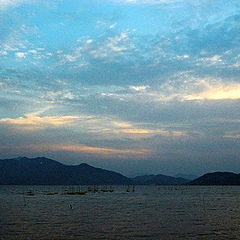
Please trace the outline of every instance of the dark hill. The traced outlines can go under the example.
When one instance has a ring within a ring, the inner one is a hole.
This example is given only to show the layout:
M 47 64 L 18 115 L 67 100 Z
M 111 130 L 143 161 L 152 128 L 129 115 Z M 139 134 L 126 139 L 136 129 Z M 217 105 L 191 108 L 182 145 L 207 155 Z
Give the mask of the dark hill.
M 208 173 L 194 180 L 189 183 L 191 185 L 240 185 L 240 174 L 236 174 L 231 172 L 215 172 L 213 173 Z
M 84 163 L 79 165 L 74 166 L 70 166 L 62 164 L 56 161 L 46 158 L 41 157 L 35 158 L 30 158 L 22 157 L 20 158 L 12 159 L 0 160 L 0 185 L 11 185 L 84 185 L 119 184 L 133 184 L 134 182 L 130 179 L 118 173 L 111 171 L 105 170 L 100 168 L 96 168 Z
M 135 181 L 139 183 L 139 184 L 150 185 L 176 185 L 185 184 L 190 181 L 189 180 L 182 178 L 177 178 L 169 176 L 158 174 L 160 175 L 150 175 L 138 176 L 132 179 Z

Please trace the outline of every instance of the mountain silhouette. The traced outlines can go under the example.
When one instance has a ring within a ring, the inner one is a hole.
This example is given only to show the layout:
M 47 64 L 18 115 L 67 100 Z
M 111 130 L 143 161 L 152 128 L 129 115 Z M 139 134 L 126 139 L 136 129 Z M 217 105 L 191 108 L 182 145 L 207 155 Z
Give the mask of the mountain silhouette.
M 126 177 L 121 174 L 116 172 L 94 167 L 84 163 L 77 165 L 66 165 L 51 159 L 43 157 L 32 158 L 22 157 L 0 160 L 0 185 L 132 185 L 136 184 L 145 185 L 186 185 L 184 184 L 193 185 L 240 185 L 240 174 L 236 174 L 231 172 L 220 172 L 208 173 L 194 180 L 190 181 L 187 179 L 179 177 L 173 177 L 160 174 L 156 175 L 148 175 L 138 176 L 134 178 L 130 178 Z
M 33 158 L 19 157 L 20 158 L 0 160 L 0 184 L 11 185 L 77 185 L 86 185 L 123 184 L 134 184 L 133 180 L 115 172 L 93 167 L 85 163 L 78 165 L 73 166 L 65 165 L 54 160 L 42 157 Z
M 240 174 L 236 174 L 231 172 L 214 172 L 212 173 L 208 173 L 194 180 L 189 183 L 191 185 L 240 185 Z

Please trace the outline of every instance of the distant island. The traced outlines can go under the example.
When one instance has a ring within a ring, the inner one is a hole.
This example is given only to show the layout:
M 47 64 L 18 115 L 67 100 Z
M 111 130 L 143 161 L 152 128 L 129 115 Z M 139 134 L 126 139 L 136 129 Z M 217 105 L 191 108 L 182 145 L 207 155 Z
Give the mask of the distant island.
M 212 173 L 208 173 L 188 183 L 191 185 L 240 185 L 240 174 L 236 174 L 231 172 L 216 172 Z
M 240 185 L 240 174 L 237 174 L 229 172 L 222 172 L 208 173 L 200 177 L 193 180 L 177 177 L 168 176 L 160 174 L 156 175 L 150 175 L 138 176 L 134 178 L 129 178 L 119 173 L 99 168 L 96 168 L 85 163 L 78 165 L 66 165 L 51 159 L 43 157 L 32 158 L 22 157 L 0 160 L 0 185 Z

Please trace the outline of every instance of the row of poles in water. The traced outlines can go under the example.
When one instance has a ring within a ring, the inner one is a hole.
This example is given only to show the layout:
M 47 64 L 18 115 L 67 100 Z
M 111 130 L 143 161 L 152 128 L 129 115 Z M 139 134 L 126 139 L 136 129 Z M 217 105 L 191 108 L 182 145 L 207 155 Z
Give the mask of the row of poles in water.
M 96 185 L 92 186 L 88 186 L 84 188 L 83 186 L 71 186 L 66 189 L 66 187 L 62 187 L 62 191 L 61 194 L 64 195 L 83 195 L 87 193 L 95 193 L 106 192 L 110 192 L 110 193 L 114 192 L 114 188 L 115 187 L 106 185 L 101 187 L 100 187 Z M 23 191 L 23 195 L 30 196 L 34 196 L 35 194 L 34 188 L 33 188 L 25 192 L 26 191 Z M 126 188 L 126 192 L 135 192 L 135 186 L 128 185 Z M 57 192 L 50 192 L 48 191 L 44 194 L 47 195 L 55 195 L 59 193 Z

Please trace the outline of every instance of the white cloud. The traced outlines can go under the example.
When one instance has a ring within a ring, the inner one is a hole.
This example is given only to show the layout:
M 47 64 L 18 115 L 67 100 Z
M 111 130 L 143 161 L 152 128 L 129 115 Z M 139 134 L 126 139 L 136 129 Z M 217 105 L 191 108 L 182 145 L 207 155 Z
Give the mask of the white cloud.
M 27 51 L 32 54 L 36 54 L 39 53 L 35 50 L 34 49 Z
M 30 44 L 28 37 L 31 35 L 37 36 L 38 32 L 38 28 L 36 27 L 30 27 L 24 24 L 23 24 L 19 27 L 15 28 L 11 31 L 5 36 L 4 40 L 2 40 L 0 47 L 1 47 L 1 51 L 6 52 L 20 52 L 26 51 Z M 18 55 L 18 53 L 15 55 L 20 57 L 21 57 L 22 54 L 21 53 Z
M 111 25 L 110 24 L 109 29 L 113 29 L 116 25 L 116 23 Z
M 93 39 L 88 39 L 86 42 L 86 44 L 91 44 L 93 41 Z
M 181 60 L 188 59 L 190 56 L 186 54 L 184 55 L 180 55 L 176 57 L 177 60 Z
M 223 61 L 221 56 L 219 55 L 215 55 L 211 57 L 200 58 L 197 62 L 197 65 L 199 65 L 212 66 L 217 65 L 224 64 L 224 61 Z
M 3 50 L 4 51 L 0 51 L 0 55 L 5 56 L 8 54 L 7 51 Z
M 239 69 L 240 67 L 240 62 L 235 62 L 237 63 L 234 63 L 231 67 Z
M 78 67 L 82 67 L 88 65 L 88 63 L 85 59 L 85 55 L 92 47 L 93 39 L 80 39 L 76 42 L 79 42 L 80 45 L 75 48 L 72 52 L 63 54 L 64 53 L 60 50 L 57 51 L 58 54 L 61 59 L 60 64 L 71 63 L 78 63 L 77 66 Z
M 74 99 L 74 94 L 68 90 L 64 90 L 62 91 L 49 91 L 44 95 L 44 99 L 48 100 L 46 101 L 54 102 L 56 103 L 57 102 L 68 99 Z
M 119 36 L 113 37 L 108 38 L 106 46 L 111 50 L 115 52 L 121 52 L 128 49 L 128 48 L 124 43 L 129 40 L 129 39 L 126 32 L 121 32 Z
M 14 7 L 25 2 L 30 1 L 28 0 L 0 0 L 0 10 L 5 10 L 10 7 Z
M 17 58 L 25 58 L 26 56 L 27 55 L 23 52 L 16 52 L 15 54 Z
M 105 40 L 101 45 L 90 51 L 90 54 L 95 58 L 112 58 L 123 55 L 126 51 L 131 50 L 134 48 L 134 45 L 129 37 L 127 32 L 124 31 L 120 33 L 120 34 L 113 37 L 110 37 Z
M 65 57 L 65 61 L 68 62 L 75 62 L 79 56 L 78 55 L 74 55 L 66 54 L 63 56 Z
M 89 65 L 88 58 L 103 59 L 106 61 L 111 61 L 111 60 L 120 56 L 124 56 L 126 52 L 131 50 L 135 47 L 133 43 L 131 38 L 129 36 L 129 32 L 123 31 L 118 34 L 107 38 L 103 41 L 96 42 L 92 39 L 87 37 L 80 38 L 77 42 L 78 42 L 78 46 L 74 48 L 71 52 L 65 53 L 61 52 L 57 52 L 60 59 L 60 65 L 67 63 L 69 63 L 73 66 L 79 67 L 83 67 Z
M 150 87 L 147 85 L 145 86 L 130 86 L 129 88 L 132 90 L 139 92 L 143 92 Z

